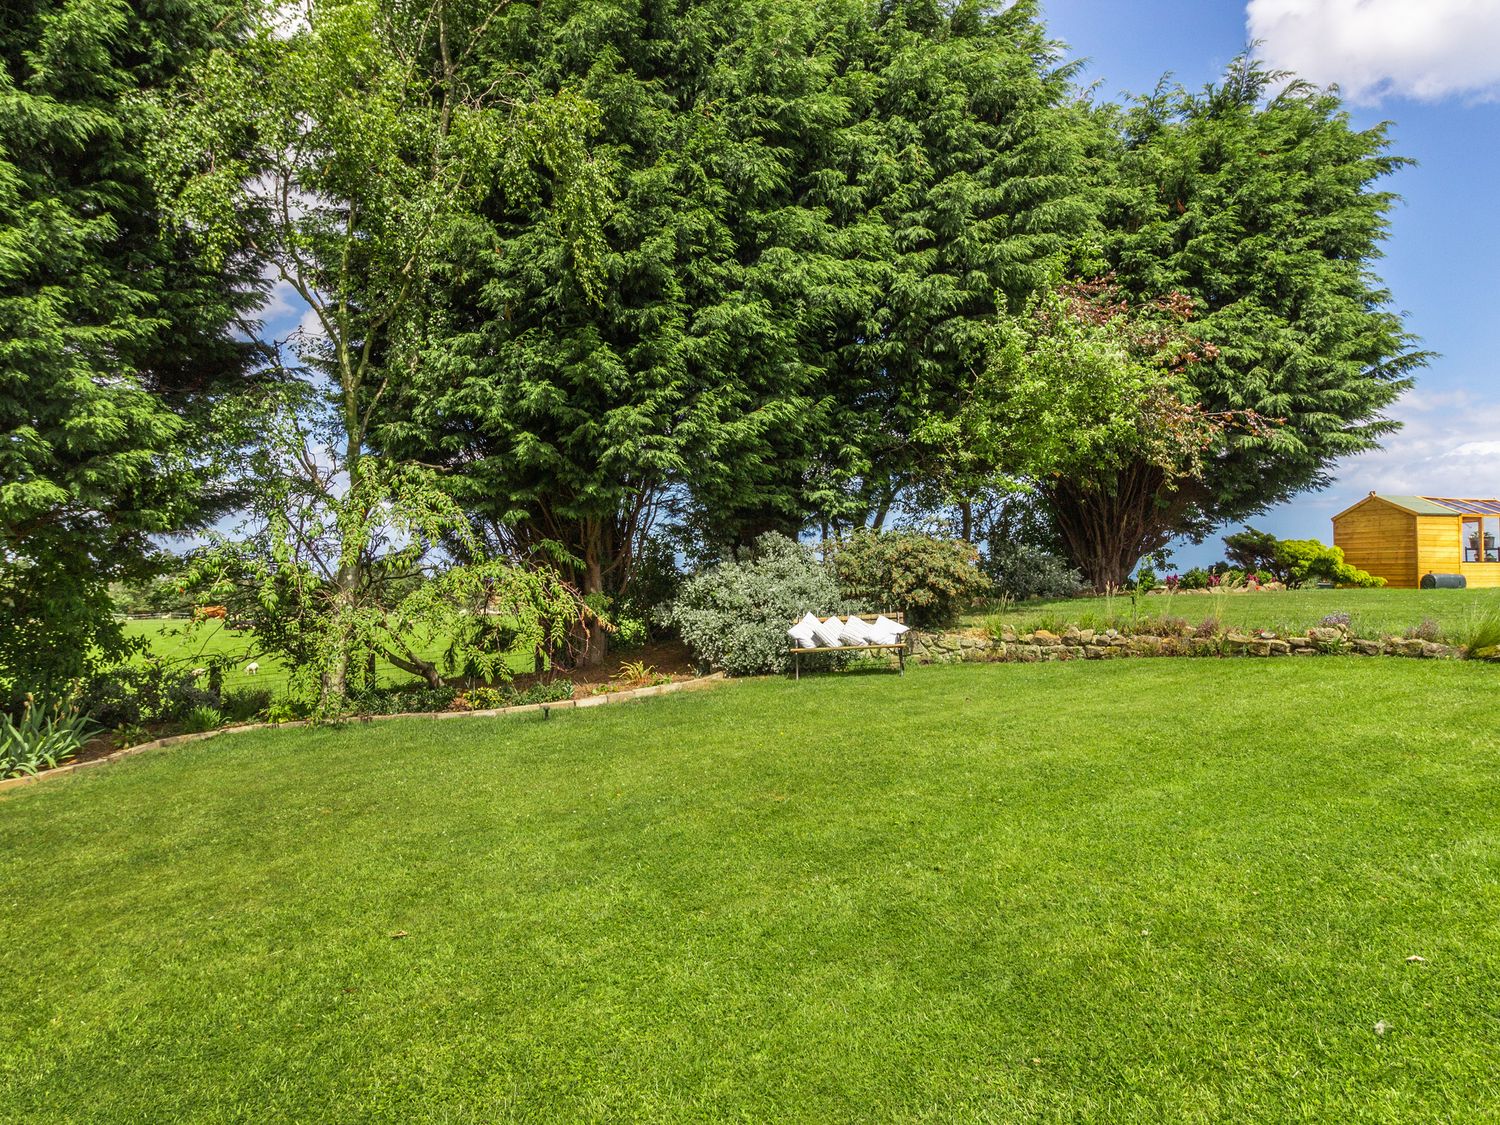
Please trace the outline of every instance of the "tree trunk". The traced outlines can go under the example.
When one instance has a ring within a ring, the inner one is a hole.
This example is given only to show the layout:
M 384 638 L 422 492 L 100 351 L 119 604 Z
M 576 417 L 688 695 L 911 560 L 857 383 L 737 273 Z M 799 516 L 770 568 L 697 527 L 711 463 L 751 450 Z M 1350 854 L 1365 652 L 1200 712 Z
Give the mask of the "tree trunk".
M 1164 495 L 1168 482 L 1163 472 L 1154 466 L 1141 463 L 1127 467 L 1106 481 L 1073 481 L 1059 478 L 1047 482 L 1041 489 L 1071 561 L 1097 593 L 1107 593 L 1122 587 L 1144 555 L 1164 547 L 1171 539 L 1177 522 L 1192 501 L 1185 488 Z
M 420 677 L 432 688 L 442 687 L 442 678 L 435 664 L 412 655 L 402 656 L 385 647 L 383 651 L 388 661 L 398 669 Z
M 585 598 L 596 601 L 606 593 L 603 566 L 604 543 L 601 529 L 596 522 L 591 521 L 585 524 L 584 567 L 582 590 Z M 604 663 L 607 653 L 607 636 L 602 622 L 596 617 L 589 616 L 580 621 L 575 628 L 572 647 L 576 665 L 580 667 L 596 667 Z

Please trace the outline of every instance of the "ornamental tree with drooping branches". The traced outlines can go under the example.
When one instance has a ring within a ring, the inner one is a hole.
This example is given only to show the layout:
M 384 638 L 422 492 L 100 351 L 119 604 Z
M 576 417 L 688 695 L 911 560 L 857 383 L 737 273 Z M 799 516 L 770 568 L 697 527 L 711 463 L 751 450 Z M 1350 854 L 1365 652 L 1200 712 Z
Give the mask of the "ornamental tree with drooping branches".
M 334 709 L 346 693 L 346 675 L 372 570 L 379 567 L 381 513 L 413 492 L 396 486 L 432 468 L 371 457 L 370 428 L 397 385 L 416 378 L 441 327 L 432 287 L 472 221 L 474 207 L 495 182 L 517 177 L 532 159 L 550 166 L 562 188 L 554 216 L 565 225 L 586 208 L 567 192 L 587 193 L 587 177 L 568 174 L 581 168 L 579 139 L 591 127 L 592 107 L 564 94 L 542 101 L 500 97 L 493 81 L 473 67 L 475 47 L 510 4 L 448 0 L 384 3 L 373 0 L 311 0 L 297 5 L 265 3 L 245 41 L 210 56 L 181 96 L 168 104 L 154 158 L 178 213 L 196 226 L 205 245 L 223 255 L 239 247 L 307 304 L 317 330 L 302 342 L 295 372 L 314 392 L 304 402 L 313 413 L 308 430 L 325 438 L 325 448 L 294 457 L 310 500 L 328 518 L 326 619 L 320 695 L 325 709 Z M 322 462 L 337 466 L 334 475 L 317 471 Z

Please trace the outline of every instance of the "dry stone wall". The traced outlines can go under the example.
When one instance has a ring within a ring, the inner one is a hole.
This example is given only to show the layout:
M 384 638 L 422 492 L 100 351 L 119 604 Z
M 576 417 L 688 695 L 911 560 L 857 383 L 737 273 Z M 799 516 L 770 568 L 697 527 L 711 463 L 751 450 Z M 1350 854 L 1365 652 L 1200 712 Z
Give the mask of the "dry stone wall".
M 1280 635 L 1264 631 L 1240 632 L 1200 636 L 1191 631 L 1178 634 L 1127 634 L 1114 629 L 1102 631 L 1072 627 L 1060 634 L 1041 629 L 1022 633 L 1008 627 L 997 638 L 976 630 L 914 633 L 912 655 L 917 663 L 1006 662 L 1030 663 L 1043 661 L 1181 656 L 1188 657 L 1246 656 L 1263 657 L 1334 654 L 1445 659 L 1462 658 L 1462 648 L 1425 640 L 1390 637 L 1378 640 L 1353 637 L 1345 626 L 1311 628 L 1304 634 Z

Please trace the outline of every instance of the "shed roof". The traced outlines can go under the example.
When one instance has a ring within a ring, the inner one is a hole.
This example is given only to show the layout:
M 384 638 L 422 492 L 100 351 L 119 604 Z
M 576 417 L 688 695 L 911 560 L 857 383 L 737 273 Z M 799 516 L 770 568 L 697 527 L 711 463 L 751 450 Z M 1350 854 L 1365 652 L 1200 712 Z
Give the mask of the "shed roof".
M 1500 499 L 1469 499 L 1381 494 L 1373 493 L 1333 517 L 1342 516 L 1370 499 L 1379 500 L 1417 515 L 1450 516 L 1462 514 L 1500 515 Z
M 1500 499 L 1482 499 L 1430 497 L 1422 497 L 1421 499 L 1447 508 L 1454 512 L 1465 514 L 1500 515 Z

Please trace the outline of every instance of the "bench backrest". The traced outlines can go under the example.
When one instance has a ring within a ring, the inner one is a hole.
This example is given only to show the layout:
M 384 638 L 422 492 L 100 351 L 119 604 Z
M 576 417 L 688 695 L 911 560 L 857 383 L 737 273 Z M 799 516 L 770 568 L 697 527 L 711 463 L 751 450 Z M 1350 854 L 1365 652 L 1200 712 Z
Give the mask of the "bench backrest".
M 834 615 L 841 621 L 847 621 L 853 618 L 858 618 L 872 623 L 878 618 L 882 616 L 889 620 L 899 624 L 904 624 L 904 613 L 900 611 L 892 611 L 883 613 L 870 613 L 847 615 Z M 803 618 L 799 617 L 792 620 L 790 624 L 795 625 Z

